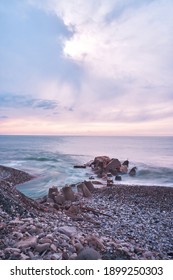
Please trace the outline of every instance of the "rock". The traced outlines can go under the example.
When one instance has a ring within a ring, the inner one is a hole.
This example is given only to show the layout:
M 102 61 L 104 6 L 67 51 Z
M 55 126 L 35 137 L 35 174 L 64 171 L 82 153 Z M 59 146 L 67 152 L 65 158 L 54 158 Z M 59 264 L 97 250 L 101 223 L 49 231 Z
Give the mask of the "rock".
M 96 260 L 101 259 L 101 257 L 99 253 L 95 250 L 92 248 L 84 248 L 84 249 L 80 251 L 76 258 L 76 260 Z
M 52 199 L 54 202 L 54 197 L 58 195 L 59 192 L 57 187 L 53 186 L 54 187 L 49 188 L 48 194 L 48 198 Z
M 35 248 L 36 251 L 40 253 L 41 253 L 49 249 L 50 245 L 50 243 L 45 243 L 43 244 L 38 244 Z
M 81 183 L 77 185 L 77 187 L 78 191 L 82 193 L 84 197 L 89 198 L 93 197 L 92 196 L 92 194 L 89 190 L 84 183 Z
M 111 159 L 109 157 L 105 156 L 99 156 L 95 157 L 95 158 L 92 164 L 93 166 L 94 164 L 95 169 L 97 167 L 101 168 L 105 168 L 108 163 L 109 163 Z
M 94 248 L 95 249 L 102 250 L 104 249 L 104 245 L 102 241 L 102 240 L 97 237 L 93 235 L 92 235 L 88 237 L 87 236 L 87 241 L 89 246 Z
M 52 240 L 46 237 L 44 237 L 40 239 L 39 242 L 41 244 L 48 243 L 52 243 Z
M 21 253 L 20 258 L 21 256 L 21 260 L 29 260 L 31 258 L 29 256 L 23 253 Z
M 116 175 L 115 180 L 117 181 L 121 181 L 122 179 L 123 178 L 119 175 Z
M 113 179 L 108 178 L 107 181 L 107 186 L 112 186 L 113 184 Z
M 62 260 L 62 253 L 55 253 L 51 256 L 51 260 Z
M 65 200 L 74 201 L 75 200 L 75 196 L 73 191 L 72 190 L 70 186 L 66 186 L 62 188 L 62 191 L 64 195 Z
M 133 167 L 129 172 L 130 177 L 131 176 L 135 176 L 136 174 L 137 167 Z
M 128 170 L 128 169 L 127 165 L 121 165 L 120 170 L 121 173 L 126 174 L 127 174 Z
M 117 171 L 118 170 L 119 172 L 121 165 L 121 164 L 119 160 L 117 159 L 112 159 L 107 165 L 105 169 L 106 169 L 106 172 L 111 172 L 112 174 L 112 171 Z
M 20 232 L 13 232 L 13 236 L 17 238 L 18 239 L 22 239 L 23 238 L 23 234 Z
M 53 206 L 54 209 L 59 210 L 60 208 L 60 206 L 56 203 L 54 203 Z
M 50 246 L 51 250 L 53 250 L 55 253 L 57 250 L 57 246 L 56 248 L 55 244 L 51 244 Z
M 65 203 L 65 197 L 61 194 L 59 194 L 55 196 L 54 199 L 55 203 L 60 204 L 58 205 L 63 205 L 64 201 Z
M 122 163 L 123 166 L 127 166 L 128 167 L 129 166 L 129 162 L 130 161 L 126 160 Z
M 37 237 L 35 236 L 31 236 L 33 237 L 30 237 L 24 240 L 19 241 L 16 245 L 17 248 L 22 248 L 20 249 L 31 247 L 35 248 L 34 247 L 36 246 L 37 242 Z
M 76 227 L 70 226 L 63 226 L 58 229 L 59 232 L 64 234 L 68 236 L 68 237 L 72 237 L 76 235 L 77 235 L 77 231 Z
M 90 192 L 93 192 L 95 189 L 93 183 L 90 181 L 84 181 L 84 183 Z
M 74 165 L 74 168 L 86 168 L 86 165 Z

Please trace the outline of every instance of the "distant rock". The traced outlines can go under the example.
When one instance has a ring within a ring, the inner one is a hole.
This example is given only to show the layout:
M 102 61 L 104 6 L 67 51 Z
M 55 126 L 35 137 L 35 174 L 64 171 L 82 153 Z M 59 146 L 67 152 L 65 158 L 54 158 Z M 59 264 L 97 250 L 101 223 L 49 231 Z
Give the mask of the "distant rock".
M 136 175 L 137 167 L 133 167 L 129 172 L 130 177 L 131 176 L 135 176 Z
M 121 164 L 119 160 L 117 159 L 112 159 L 107 165 L 105 169 L 107 173 L 108 172 L 111 172 L 112 174 L 112 171 L 119 171 L 121 166 Z

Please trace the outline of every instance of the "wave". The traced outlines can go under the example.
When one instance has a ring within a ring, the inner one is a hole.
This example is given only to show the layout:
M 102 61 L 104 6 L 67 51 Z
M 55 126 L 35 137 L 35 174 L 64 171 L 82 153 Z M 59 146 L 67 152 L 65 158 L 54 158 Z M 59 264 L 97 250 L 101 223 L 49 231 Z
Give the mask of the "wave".
M 58 162 L 61 160 L 57 159 L 48 157 L 28 157 L 24 158 L 24 160 L 28 161 L 32 161 L 47 162 Z

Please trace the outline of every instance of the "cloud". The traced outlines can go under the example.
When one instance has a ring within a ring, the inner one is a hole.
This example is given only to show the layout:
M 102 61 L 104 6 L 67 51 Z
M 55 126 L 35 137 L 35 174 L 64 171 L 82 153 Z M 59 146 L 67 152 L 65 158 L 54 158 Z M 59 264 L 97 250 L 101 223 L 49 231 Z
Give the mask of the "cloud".
M 0 93 L 0 107 L 5 108 L 25 108 L 23 107 L 30 108 L 39 108 L 44 110 L 48 110 L 57 109 L 58 105 L 58 103 L 54 100 L 44 100 L 33 98 L 29 96 L 19 95 L 8 93 Z
M 8 116 L 0 115 L 0 119 L 3 120 L 8 118 Z
M 135 125 L 146 124 L 147 127 L 156 125 L 157 129 L 161 129 L 163 135 L 164 127 L 162 121 L 168 121 L 166 132 L 173 121 L 172 117 L 173 95 L 172 91 L 173 83 L 172 77 L 173 73 L 172 63 L 173 59 L 172 47 L 173 43 L 172 35 L 173 25 L 172 17 L 173 11 L 173 5 L 172 0 L 97 0 L 79 1 L 71 0 L 26 0 L 19 4 L 19 1 L 14 0 L 12 7 L 5 1 L 1 1 L 0 8 L 0 38 L 1 42 L 0 51 L 0 57 L 2 66 L 0 72 L 0 92 L 6 92 L 0 95 L 0 106 L 3 111 L 2 115 L 8 115 L 5 108 L 10 108 L 11 113 L 15 109 L 14 115 L 19 117 L 35 113 L 40 123 L 43 115 L 47 117 L 55 130 L 57 121 L 63 125 L 68 129 L 72 129 L 72 123 L 76 126 L 83 126 L 88 132 L 88 127 L 94 123 L 99 129 L 103 129 L 103 124 L 109 124 L 110 130 L 119 125 Z

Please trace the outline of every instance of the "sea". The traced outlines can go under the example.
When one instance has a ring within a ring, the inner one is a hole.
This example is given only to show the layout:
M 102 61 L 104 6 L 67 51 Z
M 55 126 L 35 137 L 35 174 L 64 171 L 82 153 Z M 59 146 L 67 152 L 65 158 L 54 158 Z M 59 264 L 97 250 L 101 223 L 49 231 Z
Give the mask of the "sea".
M 69 184 L 75 184 L 88 179 L 93 175 L 91 168 L 81 169 L 74 168 L 74 165 L 81 165 L 90 162 L 97 156 L 107 155 L 111 158 L 116 158 L 122 161 L 129 159 L 129 169 L 135 166 L 137 167 L 137 173 L 135 177 L 131 177 L 127 174 L 122 176 L 122 181 L 115 181 L 115 184 L 141 185 L 173 187 L 173 137 L 144 137 L 140 136 L 136 137 L 120 136 L 12 136 L 0 135 L 0 165 L 3 165 L 25 171 L 35 176 L 33 180 L 17 186 L 18 189 L 26 195 L 32 198 L 38 198 L 47 194 L 49 188 L 53 186 L 62 187 Z

